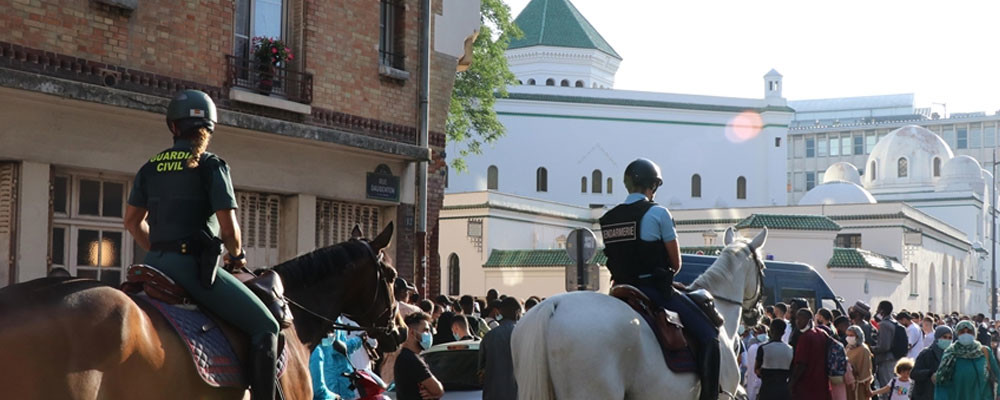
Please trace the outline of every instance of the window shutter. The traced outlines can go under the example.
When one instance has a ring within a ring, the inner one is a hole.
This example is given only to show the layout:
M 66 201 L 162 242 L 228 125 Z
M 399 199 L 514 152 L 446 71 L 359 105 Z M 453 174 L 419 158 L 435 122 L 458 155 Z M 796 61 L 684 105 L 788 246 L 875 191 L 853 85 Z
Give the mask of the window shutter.
M 280 237 L 280 205 L 281 199 L 279 195 L 265 193 L 236 191 L 238 207 L 238 221 L 241 225 L 242 243 L 247 255 L 250 268 L 276 265 L 279 261 L 278 256 L 278 245 Z
M 316 248 L 323 247 L 340 243 L 349 240 L 351 232 L 355 224 L 359 224 L 363 232 L 369 239 L 380 233 L 381 223 L 381 215 L 379 206 L 319 199 L 316 203 Z
M 17 163 L 0 163 L 0 288 L 12 283 L 12 270 L 14 259 L 14 244 L 16 215 L 17 193 L 16 194 L 18 176 Z

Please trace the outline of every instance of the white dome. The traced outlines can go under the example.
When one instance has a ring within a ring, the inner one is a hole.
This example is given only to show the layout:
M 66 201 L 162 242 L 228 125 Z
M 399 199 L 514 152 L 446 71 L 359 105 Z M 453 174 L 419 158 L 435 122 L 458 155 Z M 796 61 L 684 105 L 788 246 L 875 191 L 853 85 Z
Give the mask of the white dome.
M 824 174 L 824 180 L 820 183 L 822 184 L 840 181 L 853 183 L 861 186 L 861 179 L 859 171 L 853 164 L 846 162 L 837 162 L 828 167 Z
M 985 192 L 986 182 L 984 178 L 984 171 L 978 161 L 973 157 L 966 155 L 959 155 L 950 160 L 945 162 L 941 170 L 941 178 L 935 187 L 937 191 L 958 191 L 971 190 L 981 195 Z
M 937 179 L 932 172 L 936 158 L 942 165 L 953 158 L 953 152 L 940 136 L 922 127 L 910 125 L 892 131 L 878 142 L 869 156 L 865 165 L 866 173 L 863 181 L 866 188 L 877 195 L 880 191 L 894 192 L 902 188 L 918 189 L 932 186 Z
M 806 193 L 799 202 L 799 205 L 821 205 L 844 204 L 875 204 L 876 200 L 868 191 L 859 185 L 851 182 L 843 181 L 834 181 L 817 186 Z

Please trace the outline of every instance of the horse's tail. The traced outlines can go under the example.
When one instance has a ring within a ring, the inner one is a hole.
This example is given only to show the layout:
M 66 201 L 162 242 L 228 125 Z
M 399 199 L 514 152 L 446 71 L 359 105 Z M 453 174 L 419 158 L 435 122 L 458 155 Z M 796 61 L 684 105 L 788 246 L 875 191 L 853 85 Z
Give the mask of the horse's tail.
M 551 380 L 548 361 L 547 340 L 546 333 L 558 303 L 558 299 L 549 299 L 538 304 L 518 322 L 512 336 L 512 353 L 519 400 L 550 400 L 556 398 Z

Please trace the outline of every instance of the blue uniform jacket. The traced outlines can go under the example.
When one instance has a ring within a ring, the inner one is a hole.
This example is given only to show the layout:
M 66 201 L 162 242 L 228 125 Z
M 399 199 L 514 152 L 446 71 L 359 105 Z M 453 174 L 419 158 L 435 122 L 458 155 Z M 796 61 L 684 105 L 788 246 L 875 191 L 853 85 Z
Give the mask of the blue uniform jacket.
M 333 400 L 335 393 L 345 399 L 353 399 L 358 396 L 354 390 L 349 389 L 350 381 L 342 374 L 352 371 L 348 358 L 334 350 L 332 346 L 333 339 L 345 342 L 349 354 L 359 349 L 362 345 L 361 337 L 354 337 L 348 338 L 346 332 L 341 330 L 335 330 L 332 340 L 324 339 L 322 343 L 315 348 L 310 358 L 310 373 L 312 377 L 314 400 Z M 338 323 L 342 323 L 338 318 Z

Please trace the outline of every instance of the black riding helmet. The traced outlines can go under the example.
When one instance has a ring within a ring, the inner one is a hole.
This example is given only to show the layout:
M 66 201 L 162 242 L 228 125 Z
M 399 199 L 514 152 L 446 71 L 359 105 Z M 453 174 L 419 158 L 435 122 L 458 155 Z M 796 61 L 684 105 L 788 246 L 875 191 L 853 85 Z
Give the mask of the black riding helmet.
M 170 102 L 167 109 L 166 120 L 169 128 L 176 134 L 183 134 L 196 129 L 204 127 L 210 131 L 214 131 L 214 126 L 217 121 L 217 112 L 216 107 L 210 96 L 201 91 L 195 90 L 184 90 L 176 95 Z
M 633 187 L 637 187 L 655 189 L 662 185 L 662 179 L 659 166 L 651 160 L 644 158 L 638 158 L 630 163 L 625 169 L 624 178 L 625 183 Z

